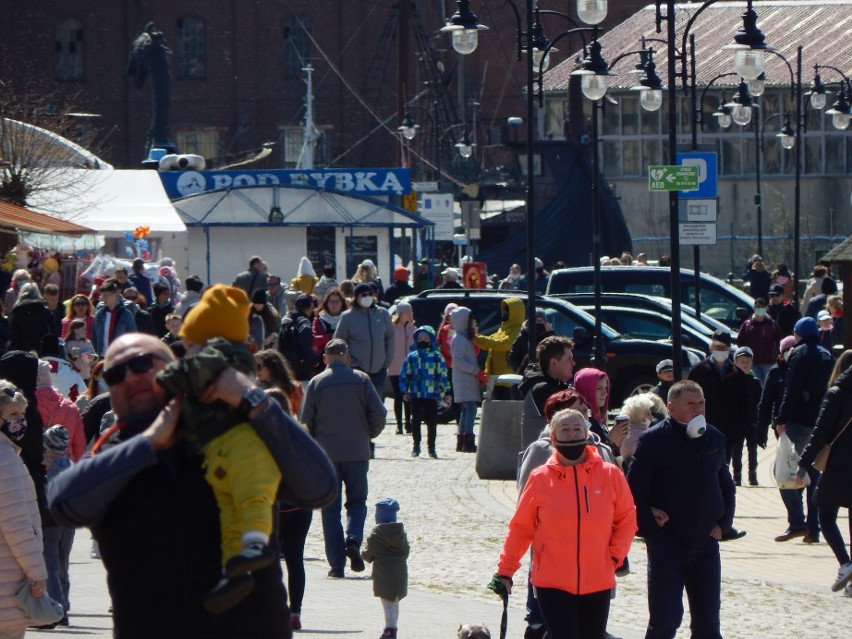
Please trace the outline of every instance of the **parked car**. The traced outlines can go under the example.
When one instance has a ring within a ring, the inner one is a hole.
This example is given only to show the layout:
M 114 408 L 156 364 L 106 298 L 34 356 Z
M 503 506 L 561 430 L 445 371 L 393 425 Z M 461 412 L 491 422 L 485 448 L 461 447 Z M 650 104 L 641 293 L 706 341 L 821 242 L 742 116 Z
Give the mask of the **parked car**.
M 624 337 L 647 340 L 662 341 L 670 341 L 672 337 L 672 323 L 670 317 L 656 312 L 644 309 L 634 309 L 612 306 L 601 306 L 601 321 L 618 332 Z M 687 317 L 681 324 L 682 345 L 708 352 L 712 333 L 708 334 L 690 325 Z M 583 305 L 578 307 L 590 314 L 594 314 L 594 307 Z M 706 331 L 706 327 L 700 325 Z
M 632 293 L 620 293 L 602 292 L 601 297 L 602 305 L 631 309 L 641 309 L 653 311 L 663 314 L 671 321 L 672 313 L 672 304 L 669 298 L 648 296 Z M 735 344 L 738 331 L 702 312 L 699 317 L 693 307 L 682 305 L 681 310 L 682 323 L 688 324 L 703 334 L 710 336 L 717 330 L 729 331 Z M 554 296 L 568 301 L 578 306 L 584 307 L 593 306 L 594 302 L 594 293 L 579 293 L 577 294 L 559 294 Z
M 602 333 L 607 363 L 606 371 L 612 383 L 612 405 L 619 405 L 629 396 L 637 392 L 644 392 L 657 383 L 655 368 L 658 362 L 672 357 L 671 346 L 662 342 L 625 338 L 604 323 Z M 520 298 L 526 307 L 526 294 L 520 291 L 464 290 L 431 290 L 405 299 L 412 305 L 416 323 L 433 325 L 436 329 L 440 324 L 443 310 L 450 301 L 470 308 L 483 334 L 494 333 L 500 326 L 500 302 L 510 297 Z M 572 337 L 575 343 L 574 354 L 577 369 L 589 366 L 592 354 L 595 319 L 591 315 L 564 300 L 546 296 L 537 296 L 536 306 L 544 309 L 547 318 L 557 335 Z M 704 353 L 695 349 L 683 348 L 681 362 L 684 373 L 703 358 Z
M 702 313 L 722 322 L 736 330 L 750 314 L 754 305 L 754 299 L 745 293 L 710 275 L 702 273 L 700 277 L 700 297 Z M 660 297 L 671 298 L 671 269 L 664 267 L 624 266 L 611 267 L 601 267 L 602 290 L 609 292 L 624 292 Z M 568 293 L 590 293 L 594 291 L 594 270 L 591 266 L 556 270 L 550 274 L 547 291 L 548 295 Z M 694 270 L 680 269 L 681 299 L 683 306 L 695 306 L 695 289 Z

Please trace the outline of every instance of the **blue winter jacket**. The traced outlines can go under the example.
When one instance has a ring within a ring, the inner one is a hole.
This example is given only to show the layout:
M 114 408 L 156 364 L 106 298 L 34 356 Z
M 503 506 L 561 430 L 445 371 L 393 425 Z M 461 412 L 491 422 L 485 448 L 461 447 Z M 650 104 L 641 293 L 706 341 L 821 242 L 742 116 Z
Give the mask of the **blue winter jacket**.
M 424 326 L 416 330 L 413 335 L 414 341 L 411 351 L 403 362 L 400 372 L 399 382 L 401 392 L 417 398 L 428 398 L 439 399 L 451 390 L 445 362 L 438 348 L 434 329 L 430 326 Z M 426 349 L 417 349 L 417 338 L 424 333 L 428 334 L 430 338 L 430 347 Z
M 121 299 L 120 304 L 113 312 L 119 313 L 114 329 L 114 332 L 109 341 L 110 344 L 118 337 L 124 334 L 139 332 L 137 326 L 134 316 L 129 307 L 130 303 Z M 101 357 L 105 356 L 104 341 L 104 336 L 106 320 L 107 308 L 102 302 L 98 307 L 94 319 L 92 334 L 92 342 L 96 350 Z

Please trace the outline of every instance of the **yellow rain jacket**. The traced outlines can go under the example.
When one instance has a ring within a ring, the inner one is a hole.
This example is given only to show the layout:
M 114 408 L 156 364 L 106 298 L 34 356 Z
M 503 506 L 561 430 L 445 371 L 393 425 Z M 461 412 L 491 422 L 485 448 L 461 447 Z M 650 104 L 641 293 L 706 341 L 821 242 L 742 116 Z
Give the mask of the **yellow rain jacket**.
M 515 339 L 519 333 L 525 317 L 525 307 L 523 301 L 518 298 L 508 298 L 501 301 L 501 312 L 508 309 L 508 319 L 502 323 L 498 331 L 488 336 L 478 335 L 474 341 L 480 348 L 489 350 L 485 366 L 485 371 L 489 376 L 513 373 L 515 372 L 508 360 L 508 354 Z

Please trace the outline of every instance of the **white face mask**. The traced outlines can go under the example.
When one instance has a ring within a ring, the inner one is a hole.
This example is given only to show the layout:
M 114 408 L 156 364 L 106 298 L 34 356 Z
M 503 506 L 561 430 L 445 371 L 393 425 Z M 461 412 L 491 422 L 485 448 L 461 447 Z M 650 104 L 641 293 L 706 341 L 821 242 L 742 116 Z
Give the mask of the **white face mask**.
M 715 350 L 711 352 L 711 357 L 717 362 L 722 362 L 726 361 L 729 357 L 730 350 Z
M 704 435 L 706 431 L 706 418 L 702 415 L 697 415 L 688 422 L 686 430 L 688 437 L 692 439 L 700 437 Z
M 369 308 L 373 303 L 373 299 L 371 296 L 365 295 L 358 299 L 358 304 L 363 308 Z
M 767 310 L 764 306 L 759 308 L 754 309 L 754 315 L 759 317 L 763 317 L 767 315 Z

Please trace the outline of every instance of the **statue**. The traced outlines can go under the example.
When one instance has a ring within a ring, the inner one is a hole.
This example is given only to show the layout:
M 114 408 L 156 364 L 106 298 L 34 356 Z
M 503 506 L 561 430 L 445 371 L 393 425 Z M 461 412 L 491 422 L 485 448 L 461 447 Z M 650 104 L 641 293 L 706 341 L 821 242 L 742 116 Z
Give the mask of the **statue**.
M 170 103 L 171 77 L 168 57 L 172 52 L 165 44 L 165 36 L 161 31 L 157 31 L 153 22 L 149 22 L 132 43 L 126 74 L 132 77 L 137 88 L 142 88 L 149 73 L 151 77 L 152 97 L 152 118 L 146 141 L 145 155 L 154 147 L 166 149 L 166 153 L 174 153 L 176 149 L 174 144 L 170 139 L 168 116 Z

